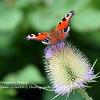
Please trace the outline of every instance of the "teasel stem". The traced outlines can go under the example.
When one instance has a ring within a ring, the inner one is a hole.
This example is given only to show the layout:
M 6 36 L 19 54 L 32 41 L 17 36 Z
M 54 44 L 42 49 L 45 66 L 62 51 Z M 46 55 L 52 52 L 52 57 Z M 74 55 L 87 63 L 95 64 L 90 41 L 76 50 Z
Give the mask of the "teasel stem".
M 77 89 L 78 92 L 83 96 L 84 100 L 94 100 L 92 98 L 88 96 L 87 92 L 83 89 Z

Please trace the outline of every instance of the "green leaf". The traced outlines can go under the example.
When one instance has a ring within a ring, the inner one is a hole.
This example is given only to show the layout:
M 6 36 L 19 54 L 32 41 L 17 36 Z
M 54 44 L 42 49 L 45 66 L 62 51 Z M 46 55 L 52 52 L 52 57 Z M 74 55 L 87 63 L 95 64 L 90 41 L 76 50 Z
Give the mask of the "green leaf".
M 63 0 L 63 2 L 60 0 L 55 1 L 57 0 L 53 0 L 52 3 L 52 8 L 50 9 L 55 9 L 53 10 L 60 12 L 58 11 L 63 11 L 61 12 L 66 11 L 72 10 L 79 11 L 83 9 L 87 9 L 85 8 L 90 4 L 91 0 L 79 0 L 75 1 L 71 0 Z
M 67 13 L 72 10 L 74 10 L 77 15 L 78 12 L 82 12 L 83 10 L 88 8 L 91 2 L 91 0 L 74 0 L 76 1 L 70 0 L 63 0 L 63 2 L 60 0 L 55 1 L 57 0 L 53 0 L 49 1 L 45 0 L 46 4 L 49 4 L 47 5 L 51 8 L 48 8 L 53 12 L 49 14 L 51 14 L 55 13 L 56 17 L 58 15 L 60 16 L 58 17 L 63 16 L 62 19 L 66 14 Z
M 85 36 L 84 35 L 85 41 L 87 41 L 91 44 L 92 42 L 92 45 L 95 44 L 95 46 L 100 47 L 100 32 L 99 31 L 97 32 L 92 32 L 88 34 Z
M 34 28 L 38 30 L 45 31 L 43 30 L 48 30 L 52 28 L 55 22 L 55 19 L 53 15 L 49 15 L 52 13 L 50 10 L 46 9 L 43 10 L 42 7 L 40 11 L 40 9 L 34 12 L 30 12 L 29 17 L 28 17 L 30 25 Z
M 29 6 L 30 5 L 35 5 L 39 3 L 40 3 L 41 0 L 16 0 L 15 2 L 15 6 L 19 8 L 24 8 Z
M 68 12 L 72 10 L 75 10 L 76 15 L 75 16 L 77 15 L 78 16 L 77 12 L 78 13 L 83 11 L 81 10 L 87 9 L 88 6 L 91 0 L 86 0 L 78 1 L 68 0 L 70 1 L 63 0 L 63 2 L 60 0 L 57 1 L 57 2 L 54 0 L 52 1 L 43 1 L 49 6 L 46 8 L 42 7 L 38 7 L 38 9 L 34 11 L 29 13 L 28 17 L 29 23 L 32 27 L 34 29 L 40 31 L 47 31 L 47 30 L 49 31 L 50 29 L 55 28 L 55 27 Z
M 83 33 L 88 32 L 95 31 L 99 29 L 100 25 L 100 20 L 99 22 L 100 16 L 100 11 L 99 11 L 92 9 L 89 9 L 85 10 L 83 12 L 79 13 L 74 16 L 74 19 L 72 24 L 75 30 L 79 31 L 80 33 L 85 32 Z
M 95 32 L 91 34 L 90 37 L 91 42 L 92 41 L 100 47 L 99 43 L 100 45 L 100 32 Z
M 4 88 L 0 88 L 0 100 L 16 100 L 13 98 L 16 95 L 16 90 L 15 89 L 4 89 Z M 16 99 L 17 100 L 17 99 Z
M 16 94 L 16 93 L 15 89 L 10 89 L 0 88 L 0 95 L 4 95 L 15 96 Z
M 5 10 L 5 8 L 1 10 L 0 13 L 0 31 L 5 31 L 3 32 L 8 31 L 12 31 L 16 29 L 21 22 L 23 17 L 22 12 L 20 10 L 14 9 L 8 9 L 6 8 Z
M 34 83 L 43 84 L 45 81 L 44 76 L 43 78 L 36 66 L 30 65 L 29 65 L 27 66 L 23 69 L 19 71 L 12 74 L 7 75 L 3 80 L 3 81 L 10 82 L 19 82 L 17 81 L 21 82 L 25 82 L 29 83 L 33 82 Z
M 12 44 L 14 39 L 15 39 L 16 33 L 17 32 L 0 32 L 0 55 L 5 56 L 9 55 L 10 53 L 10 55 L 16 50 L 10 45 Z

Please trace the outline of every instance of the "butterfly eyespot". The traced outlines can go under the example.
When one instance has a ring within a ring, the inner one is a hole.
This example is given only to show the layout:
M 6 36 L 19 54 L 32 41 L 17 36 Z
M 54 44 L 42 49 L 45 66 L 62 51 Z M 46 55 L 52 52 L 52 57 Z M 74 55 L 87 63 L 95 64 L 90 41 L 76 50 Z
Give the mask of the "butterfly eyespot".
M 64 32 L 67 32 L 68 28 L 66 28 L 65 27 Z
M 70 31 L 70 27 L 69 26 L 63 30 L 64 33 L 68 33 Z
M 42 43 L 45 44 L 49 44 L 50 42 L 50 38 L 47 38 L 43 40 Z

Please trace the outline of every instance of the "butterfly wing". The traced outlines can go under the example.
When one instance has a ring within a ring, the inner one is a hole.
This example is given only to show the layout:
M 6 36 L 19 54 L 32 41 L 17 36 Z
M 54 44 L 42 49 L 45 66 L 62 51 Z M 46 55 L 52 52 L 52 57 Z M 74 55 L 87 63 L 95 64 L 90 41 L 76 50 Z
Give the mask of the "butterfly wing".
M 65 39 L 68 35 L 70 29 L 69 24 L 71 19 L 74 14 L 74 11 L 73 10 L 65 16 L 62 20 L 56 27 L 56 28 L 49 33 L 48 32 L 44 32 L 40 33 L 37 35 L 32 34 L 27 36 L 27 39 L 30 40 L 35 40 L 40 41 L 45 44 L 55 44 L 60 41 Z
M 29 40 L 34 40 L 41 41 L 47 38 L 48 34 L 47 32 L 43 32 L 39 33 L 37 35 L 33 34 L 28 35 L 26 38 Z
M 55 29 L 51 31 L 50 35 L 51 41 L 51 42 L 49 43 L 54 44 L 65 39 L 67 36 L 68 38 L 69 33 L 68 35 L 70 28 L 69 26 L 70 22 L 70 21 L 73 15 L 74 15 L 74 11 L 72 9 L 72 11 L 68 13 L 56 27 Z
M 59 21 L 61 22 L 56 26 L 55 31 L 60 31 L 64 29 L 67 29 L 70 23 L 70 21 L 73 15 L 75 14 L 73 10 L 69 12 L 62 20 L 63 21 Z

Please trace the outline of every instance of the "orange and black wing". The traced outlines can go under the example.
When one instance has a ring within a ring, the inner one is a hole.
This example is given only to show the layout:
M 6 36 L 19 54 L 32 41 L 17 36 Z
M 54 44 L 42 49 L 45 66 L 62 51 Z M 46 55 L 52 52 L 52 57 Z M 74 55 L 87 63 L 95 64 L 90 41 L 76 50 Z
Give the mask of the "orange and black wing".
M 55 31 L 60 31 L 64 29 L 67 29 L 70 23 L 70 21 L 73 15 L 75 14 L 73 10 L 69 12 L 62 20 L 63 21 L 59 21 L 61 22 L 56 26 Z
M 62 20 L 63 21 L 59 21 L 61 22 L 57 25 L 55 29 L 51 31 L 50 35 L 51 39 L 51 44 L 54 44 L 65 39 L 67 36 L 68 38 L 70 28 L 69 23 L 70 25 L 70 21 L 73 15 L 74 15 L 74 11 L 73 10 L 67 14 Z

